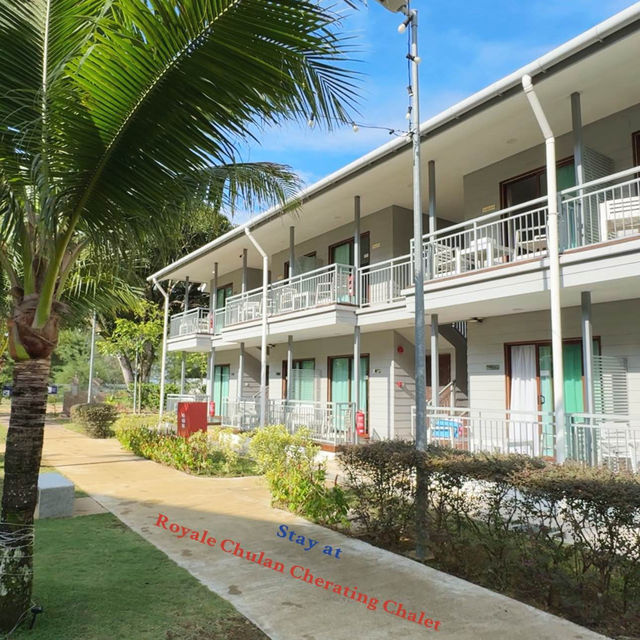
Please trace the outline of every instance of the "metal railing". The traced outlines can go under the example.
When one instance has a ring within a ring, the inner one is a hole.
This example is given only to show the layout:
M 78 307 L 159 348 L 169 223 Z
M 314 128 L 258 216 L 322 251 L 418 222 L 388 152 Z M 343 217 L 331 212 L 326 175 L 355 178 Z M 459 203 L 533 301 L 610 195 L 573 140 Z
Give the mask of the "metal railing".
M 640 179 L 638 175 L 640 167 L 635 168 L 565 190 L 561 194 L 561 208 L 559 224 L 561 250 L 589 245 L 613 239 L 640 234 Z
M 170 320 L 169 337 L 177 337 L 197 333 L 210 333 L 209 309 L 200 307 L 174 315 Z
M 590 466 L 605 465 L 614 471 L 627 471 L 638 472 L 640 468 L 640 417 L 634 417 L 622 415 L 575 413 L 567 415 L 567 441 L 568 457 L 581 462 Z
M 424 235 L 423 252 L 425 275 L 426 280 L 458 275 L 502 264 L 515 262 L 546 255 L 547 247 L 547 209 L 544 197 L 511 207 Z
M 268 289 L 267 310 L 268 315 L 272 316 L 309 309 L 327 304 L 356 304 L 355 277 L 355 268 L 348 265 L 332 264 L 270 285 Z M 226 303 L 225 326 L 262 319 L 262 287 L 251 291 L 228 298 Z
M 495 453 L 517 453 L 526 455 L 552 457 L 555 453 L 555 432 L 553 415 L 540 412 L 528 413 L 513 411 L 484 410 L 450 407 L 438 407 L 426 406 L 427 442 L 472 452 L 483 451 Z M 415 407 L 411 409 L 411 434 L 415 438 Z
M 255 397 L 250 398 L 242 398 L 238 399 L 224 398 L 222 401 L 221 414 L 221 421 L 223 426 L 228 427 L 232 427 L 243 430 L 250 430 L 255 428 L 259 425 L 260 415 L 260 401 Z
M 183 402 L 208 402 L 208 396 L 205 394 L 167 394 L 165 400 L 165 411 L 169 413 L 176 413 L 178 403 Z
M 321 442 L 330 443 L 335 445 L 355 442 L 355 403 L 347 402 L 323 402 L 303 401 L 269 400 L 269 423 L 274 424 L 284 424 L 291 433 L 304 426 L 310 430 L 312 439 Z
M 360 306 L 372 306 L 391 303 L 403 299 L 402 291 L 412 286 L 413 271 L 411 258 L 410 254 L 360 268 Z

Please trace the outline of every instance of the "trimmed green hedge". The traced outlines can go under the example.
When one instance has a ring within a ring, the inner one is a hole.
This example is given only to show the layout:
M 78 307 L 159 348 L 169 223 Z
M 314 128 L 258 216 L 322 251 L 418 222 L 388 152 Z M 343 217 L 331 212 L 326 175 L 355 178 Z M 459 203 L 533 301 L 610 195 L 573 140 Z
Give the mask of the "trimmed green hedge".
M 606 468 L 590 468 L 568 463 L 561 466 L 519 455 L 493 455 L 432 447 L 424 454 L 418 453 L 410 442 L 382 442 L 346 447 L 338 455 L 345 472 L 347 489 L 352 497 L 352 515 L 368 539 L 394 549 L 412 547 L 415 536 L 415 477 L 420 464 L 428 476 L 429 500 L 428 524 L 430 545 L 439 568 L 545 608 L 603 632 L 632 636 L 640 634 L 640 475 L 612 472 Z

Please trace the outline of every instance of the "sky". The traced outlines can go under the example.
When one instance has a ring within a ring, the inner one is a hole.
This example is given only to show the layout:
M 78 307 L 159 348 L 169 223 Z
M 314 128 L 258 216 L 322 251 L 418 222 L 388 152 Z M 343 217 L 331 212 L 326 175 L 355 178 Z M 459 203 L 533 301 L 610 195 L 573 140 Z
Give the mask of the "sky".
M 414 0 L 411 7 L 419 11 L 420 99 L 420 120 L 424 121 L 634 3 L 628 0 Z M 408 104 L 407 34 L 401 35 L 396 31 L 401 17 L 388 12 L 374 0 L 368 0 L 368 5 L 356 10 L 345 10 L 342 28 L 355 49 L 353 67 L 360 75 L 358 114 L 353 118 L 357 123 L 406 130 L 408 124 L 405 118 Z M 242 149 L 243 161 L 273 161 L 291 166 L 306 185 L 311 184 L 388 141 L 391 137 L 387 131 L 362 128 L 355 134 L 350 126 L 341 126 L 331 133 L 324 128 L 290 124 L 259 132 L 260 143 Z M 233 222 L 241 223 L 260 212 L 237 213 Z

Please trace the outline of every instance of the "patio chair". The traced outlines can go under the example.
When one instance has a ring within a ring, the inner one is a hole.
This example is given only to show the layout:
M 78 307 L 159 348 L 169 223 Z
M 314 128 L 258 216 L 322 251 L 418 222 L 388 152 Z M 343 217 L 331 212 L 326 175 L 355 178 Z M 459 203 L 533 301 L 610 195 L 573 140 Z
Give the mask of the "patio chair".
M 321 304 L 331 303 L 334 301 L 333 296 L 333 282 L 321 282 L 317 284 L 316 293 L 316 305 Z

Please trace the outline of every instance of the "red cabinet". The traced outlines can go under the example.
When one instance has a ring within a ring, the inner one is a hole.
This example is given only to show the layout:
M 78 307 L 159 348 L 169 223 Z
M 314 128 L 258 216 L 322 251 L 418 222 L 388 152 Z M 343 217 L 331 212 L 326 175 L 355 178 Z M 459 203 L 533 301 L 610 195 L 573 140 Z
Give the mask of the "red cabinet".
M 186 437 L 197 431 L 207 431 L 207 402 L 179 402 L 177 409 L 177 431 L 178 435 Z

